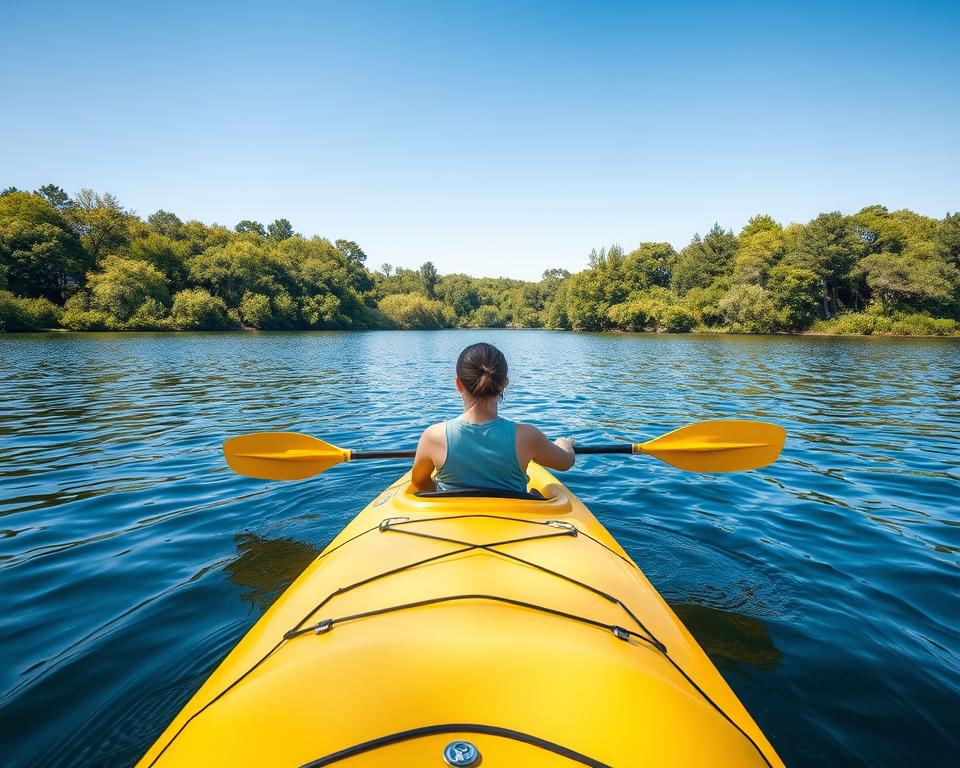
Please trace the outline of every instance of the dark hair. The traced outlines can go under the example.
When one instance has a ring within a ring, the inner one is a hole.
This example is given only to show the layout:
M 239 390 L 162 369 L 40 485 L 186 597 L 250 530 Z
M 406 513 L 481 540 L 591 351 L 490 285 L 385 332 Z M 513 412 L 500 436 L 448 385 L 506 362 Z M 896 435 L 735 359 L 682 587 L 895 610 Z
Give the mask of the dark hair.
M 506 359 L 500 350 L 488 343 L 478 343 L 466 347 L 459 355 L 456 366 L 456 374 L 468 392 L 475 397 L 482 398 L 501 396 L 507 384 L 508 367 Z

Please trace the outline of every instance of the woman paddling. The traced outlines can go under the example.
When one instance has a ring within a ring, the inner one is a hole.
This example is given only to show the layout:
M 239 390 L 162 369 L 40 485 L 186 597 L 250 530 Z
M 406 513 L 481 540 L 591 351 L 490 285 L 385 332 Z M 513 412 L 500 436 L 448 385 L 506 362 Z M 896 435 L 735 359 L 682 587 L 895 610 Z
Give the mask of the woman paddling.
M 457 359 L 455 384 L 463 400 L 464 412 L 456 418 L 432 425 L 424 431 L 419 441 L 413 467 L 413 483 L 421 491 L 437 489 L 443 491 L 471 488 L 481 488 L 525 492 L 529 481 L 524 470 L 531 460 L 551 469 L 566 470 L 573 466 L 575 459 L 572 440 L 562 438 L 552 442 L 535 426 L 513 422 L 498 416 L 498 404 L 508 383 L 506 358 L 495 346 L 479 342 L 464 349 Z

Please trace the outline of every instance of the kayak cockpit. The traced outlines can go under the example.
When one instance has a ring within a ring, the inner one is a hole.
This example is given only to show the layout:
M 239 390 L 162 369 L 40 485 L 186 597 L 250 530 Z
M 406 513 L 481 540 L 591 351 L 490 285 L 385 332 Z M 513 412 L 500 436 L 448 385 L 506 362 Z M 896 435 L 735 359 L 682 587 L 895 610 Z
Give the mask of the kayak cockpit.
M 522 492 L 499 489 L 474 487 L 451 490 L 441 490 L 417 492 L 412 494 L 418 498 L 440 499 L 453 498 L 469 498 L 504 499 L 538 501 L 548 500 L 537 490 Z
M 444 515 L 454 512 L 458 514 L 483 511 L 489 511 L 491 500 L 505 500 L 507 504 L 500 503 L 501 512 L 540 518 L 543 514 L 550 517 L 562 517 L 570 514 L 573 509 L 570 495 L 566 488 L 538 464 L 531 462 L 527 468 L 529 483 L 527 491 L 522 492 L 499 489 L 472 488 L 444 491 L 418 491 L 411 483 L 408 474 L 400 482 L 388 488 L 372 503 L 371 507 L 378 507 L 389 502 L 394 509 L 417 515 Z

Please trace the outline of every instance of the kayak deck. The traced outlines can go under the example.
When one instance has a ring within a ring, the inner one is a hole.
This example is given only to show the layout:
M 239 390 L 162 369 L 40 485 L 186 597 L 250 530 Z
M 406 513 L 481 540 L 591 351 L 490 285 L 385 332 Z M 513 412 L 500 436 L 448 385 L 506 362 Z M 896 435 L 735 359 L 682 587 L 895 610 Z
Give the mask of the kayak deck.
M 140 766 L 235 765 L 442 766 L 444 746 L 465 739 L 478 748 L 485 766 L 746 766 L 783 765 L 770 744 L 699 646 L 622 548 L 574 495 L 543 468 L 530 464 L 531 489 L 543 493 L 544 500 L 472 498 L 427 499 L 412 495 L 408 474 L 385 490 L 342 531 L 237 645 L 141 760 Z

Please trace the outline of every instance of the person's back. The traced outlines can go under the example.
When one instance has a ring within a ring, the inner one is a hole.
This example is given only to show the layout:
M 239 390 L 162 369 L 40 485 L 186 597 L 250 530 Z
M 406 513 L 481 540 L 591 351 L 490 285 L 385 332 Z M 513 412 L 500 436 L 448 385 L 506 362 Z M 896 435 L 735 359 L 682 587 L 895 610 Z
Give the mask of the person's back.
M 499 416 L 497 410 L 508 382 L 506 360 L 500 351 L 491 345 L 482 343 L 468 346 L 458 357 L 455 383 L 462 397 L 465 411 L 459 417 L 433 425 L 424 431 L 419 442 L 413 469 L 413 484 L 421 490 L 456 490 L 470 488 L 485 488 L 523 492 L 527 485 L 526 466 L 532 460 L 551 468 L 565 470 L 573 465 L 575 459 L 571 440 L 561 439 L 552 443 L 535 427 L 510 421 Z
M 528 479 L 517 458 L 516 445 L 517 424 L 501 417 L 480 423 L 473 423 L 461 416 L 444 422 L 446 445 L 446 461 L 437 471 L 434 479 L 438 490 L 452 490 L 473 487 L 525 491 Z

